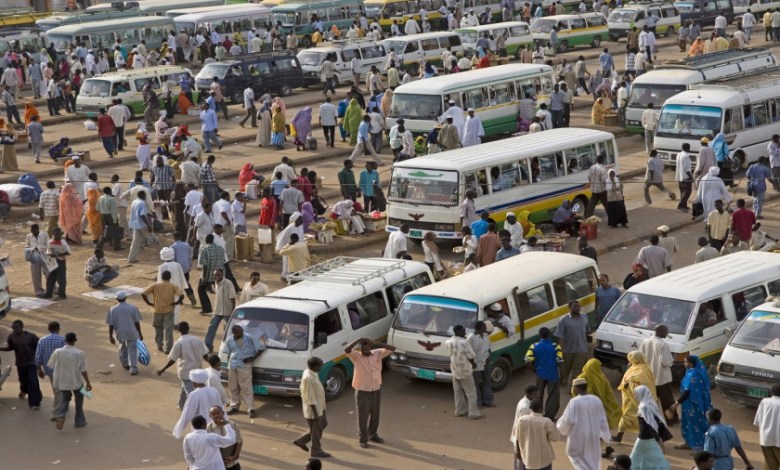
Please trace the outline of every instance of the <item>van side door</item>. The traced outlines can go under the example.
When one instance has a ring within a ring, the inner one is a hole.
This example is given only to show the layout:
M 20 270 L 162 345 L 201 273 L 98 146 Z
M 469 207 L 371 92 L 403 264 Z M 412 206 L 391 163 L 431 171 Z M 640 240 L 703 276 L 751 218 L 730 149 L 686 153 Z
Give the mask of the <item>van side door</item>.
M 700 303 L 696 312 L 692 328 L 689 337 L 689 347 L 692 355 L 697 355 L 706 362 L 713 360 L 718 356 L 713 354 L 724 348 L 727 341 L 726 329 L 733 329 L 736 322 L 736 316 L 731 298 L 727 294 Z

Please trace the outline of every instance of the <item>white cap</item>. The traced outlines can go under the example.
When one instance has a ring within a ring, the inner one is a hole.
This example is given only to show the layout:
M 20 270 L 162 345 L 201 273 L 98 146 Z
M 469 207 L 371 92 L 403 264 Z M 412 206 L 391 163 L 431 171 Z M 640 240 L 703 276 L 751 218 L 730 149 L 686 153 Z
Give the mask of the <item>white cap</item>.
M 670 229 L 668 225 L 662 225 L 657 228 L 658 231 L 666 233 L 670 232 Z
M 474 108 L 469 108 L 468 107 L 467 112 L 471 113 L 469 112 L 474 112 Z
M 496 302 L 491 305 L 490 308 L 493 311 L 502 311 L 502 307 L 501 307 L 500 303 Z
M 73 160 L 80 160 L 80 156 L 79 155 L 75 155 L 70 158 Z

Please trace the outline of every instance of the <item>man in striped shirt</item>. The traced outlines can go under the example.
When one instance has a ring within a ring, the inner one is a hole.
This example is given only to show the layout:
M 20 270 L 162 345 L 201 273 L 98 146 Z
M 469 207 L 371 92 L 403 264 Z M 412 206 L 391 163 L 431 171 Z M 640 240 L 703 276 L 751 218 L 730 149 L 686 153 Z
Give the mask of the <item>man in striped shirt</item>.
M 39 213 L 41 221 L 47 221 L 47 233 L 50 237 L 53 235 L 54 229 L 58 227 L 59 207 L 59 193 L 54 182 L 49 180 L 46 184 L 46 190 L 42 192 L 39 198 Z
M 52 386 L 54 401 L 51 419 L 54 420 L 54 410 L 58 409 L 61 398 L 61 394 L 54 388 L 53 381 L 53 371 L 48 365 L 48 361 L 55 350 L 65 346 L 65 342 L 64 337 L 59 334 L 60 330 L 60 324 L 56 321 L 51 321 L 48 325 L 49 334 L 41 338 L 37 345 L 35 353 L 35 363 L 38 369 L 38 375 L 41 380 L 48 377 Z

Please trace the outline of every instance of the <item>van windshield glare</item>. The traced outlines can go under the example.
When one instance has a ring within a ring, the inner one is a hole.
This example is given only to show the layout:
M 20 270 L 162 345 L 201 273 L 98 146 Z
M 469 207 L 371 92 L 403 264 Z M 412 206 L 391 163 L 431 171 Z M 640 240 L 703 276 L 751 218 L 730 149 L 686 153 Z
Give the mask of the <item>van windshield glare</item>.
M 304 351 L 308 349 L 309 341 L 309 317 L 299 312 L 256 307 L 241 307 L 234 312 L 226 329 L 226 338 L 230 336 L 233 325 L 242 326 L 245 334 L 256 338 L 269 349 L 278 349 L 296 351 Z
M 780 314 L 775 312 L 757 311 L 753 311 L 748 318 L 746 318 L 735 334 L 730 343 L 731 346 L 754 351 L 761 351 L 771 354 L 780 354 Z
M 685 334 L 695 302 L 637 293 L 627 292 L 611 309 L 604 321 L 610 323 L 624 325 L 643 330 L 653 330 L 660 324 L 667 325 L 670 334 Z
M 462 325 L 469 331 L 473 331 L 478 315 L 478 307 L 475 303 L 454 299 L 441 297 L 418 295 L 408 295 L 402 302 L 397 311 L 393 326 L 397 330 L 420 332 L 427 335 L 446 336 L 452 336 L 454 325 Z

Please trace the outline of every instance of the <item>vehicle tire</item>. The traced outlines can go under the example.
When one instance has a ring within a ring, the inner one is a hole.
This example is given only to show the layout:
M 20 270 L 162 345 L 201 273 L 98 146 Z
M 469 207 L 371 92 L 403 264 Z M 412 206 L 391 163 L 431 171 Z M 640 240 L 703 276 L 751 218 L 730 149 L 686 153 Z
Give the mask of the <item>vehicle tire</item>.
M 231 102 L 235 104 L 241 104 L 243 101 L 243 91 L 239 90 L 235 90 L 231 95 Z
M 558 52 L 560 53 L 564 53 L 568 51 L 569 50 L 569 46 L 568 41 L 563 41 L 559 44 L 558 48 Z
M 312 36 L 306 35 L 301 39 L 301 47 L 304 48 L 310 48 L 312 44 L 311 37 Z
M 581 209 L 580 213 L 584 214 L 587 208 L 587 203 L 588 205 L 586 198 L 583 196 L 577 196 L 572 200 L 572 204 L 571 206 L 573 210 L 577 205 L 579 205 Z
M 736 175 L 742 168 L 746 161 L 746 158 L 743 152 L 737 151 L 731 161 L 731 168 L 732 172 Z
M 669 26 L 666 31 L 665 35 L 668 39 L 669 38 L 673 37 L 675 30 L 673 26 Z
M 346 380 L 346 375 L 341 367 L 335 366 L 329 372 L 325 384 L 325 395 L 327 402 L 335 399 L 342 395 L 346 388 L 347 381 Z
M 502 356 L 503 357 L 498 358 L 494 364 L 491 373 L 492 390 L 497 391 L 504 389 L 508 384 L 511 378 L 512 370 L 512 366 L 510 362 L 507 358 Z
M 594 49 L 595 48 L 599 47 L 601 43 L 601 39 L 600 36 L 597 36 L 593 38 L 591 45 Z
M 292 93 L 292 89 L 289 84 L 285 84 L 281 86 L 279 91 L 281 96 L 288 96 Z

